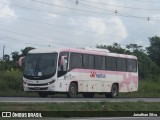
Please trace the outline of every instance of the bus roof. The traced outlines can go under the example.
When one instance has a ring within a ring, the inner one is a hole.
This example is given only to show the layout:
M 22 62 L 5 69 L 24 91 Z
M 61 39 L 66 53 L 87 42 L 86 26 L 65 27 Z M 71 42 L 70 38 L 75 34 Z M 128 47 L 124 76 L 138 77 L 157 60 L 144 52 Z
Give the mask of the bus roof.
M 29 54 L 44 53 L 49 53 L 58 52 L 56 53 L 65 52 L 72 52 L 81 53 L 88 54 L 99 55 L 108 56 L 117 57 L 126 58 L 137 59 L 137 57 L 133 55 L 120 54 L 116 53 L 112 53 L 105 51 L 101 50 L 103 51 L 101 51 L 94 49 L 93 50 L 91 49 L 77 48 L 57 48 L 59 49 L 55 48 L 54 49 L 52 48 L 48 48 L 46 49 L 36 49 L 29 51 Z

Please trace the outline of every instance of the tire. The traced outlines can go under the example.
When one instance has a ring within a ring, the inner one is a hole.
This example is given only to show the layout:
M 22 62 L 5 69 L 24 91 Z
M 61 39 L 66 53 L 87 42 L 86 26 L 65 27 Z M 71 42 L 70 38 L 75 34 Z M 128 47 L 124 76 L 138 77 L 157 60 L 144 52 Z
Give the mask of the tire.
M 83 93 L 83 97 L 86 98 L 93 98 L 95 93 Z
M 67 97 L 72 98 L 78 97 L 77 96 L 78 92 L 77 85 L 74 83 L 70 83 L 69 89 L 67 95 Z
M 39 96 L 44 98 L 48 96 L 48 94 L 44 92 L 39 92 L 39 94 L 38 92 Z
M 113 84 L 111 90 L 111 92 L 109 93 L 105 93 L 105 95 L 108 99 L 108 97 L 111 98 L 116 98 L 118 95 L 118 86 L 115 84 Z

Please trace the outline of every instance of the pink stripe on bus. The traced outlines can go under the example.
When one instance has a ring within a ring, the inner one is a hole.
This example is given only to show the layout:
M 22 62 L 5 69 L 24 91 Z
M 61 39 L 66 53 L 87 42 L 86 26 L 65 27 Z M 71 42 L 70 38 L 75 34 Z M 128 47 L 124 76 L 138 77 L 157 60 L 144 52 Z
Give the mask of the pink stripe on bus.
M 88 73 L 94 73 L 103 74 L 118 75 L 120 76 L 121 74 L 123 76 L 123 80 L 119 82 L 119 90 L 123 89 L 122 88 L 122 84 L 126 84 L 127 88 L 127 91 L 130 92 L 131 91 L 129 87 L 130 82 L 131 84 L 131 79 L 132 81 L 135 85 L 136 86 L 138 86 L 138 73 L 125 72 L 109 71 L 98 70 L 86 69 L 74 69 L 69 72 L 73 72 Z M 137 75 L 132 75 L 132 74 L 136 74 Z
M 61 53 L 62 52 L 73 52 L 78 53 L 89 54 L 96 55 L 109 56 L 115 57 L 128 58 L 137 59 L 137 57 L 135 56 L 123 54 L 119 54 L 115 53 L 105 52 L 101 51 L 101 52 L 95 50 L 91 50 L 79 49 L 75 49 L 71 48 L 73 49 L 69 48 L 71 49 L 62 49 Z

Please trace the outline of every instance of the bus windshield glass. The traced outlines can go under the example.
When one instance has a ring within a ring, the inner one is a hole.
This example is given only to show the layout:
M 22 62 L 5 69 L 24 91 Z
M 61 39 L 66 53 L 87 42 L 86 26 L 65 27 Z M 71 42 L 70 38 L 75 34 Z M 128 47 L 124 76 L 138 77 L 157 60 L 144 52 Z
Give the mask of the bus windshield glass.
M 28 54 L 25 61 L 24 77 L 25 77 L 29 79 L 44 79 L 51 78 L 56 72 L 57 58 L 58 54 L 56 53 L 45 53 L 41 54 Z

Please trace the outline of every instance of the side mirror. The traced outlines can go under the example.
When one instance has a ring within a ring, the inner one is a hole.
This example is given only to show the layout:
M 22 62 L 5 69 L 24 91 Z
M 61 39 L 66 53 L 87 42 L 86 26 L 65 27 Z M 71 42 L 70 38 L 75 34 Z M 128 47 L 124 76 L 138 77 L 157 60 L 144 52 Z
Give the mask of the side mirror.
M 21 68 L 24 68 L 25 58 L 26 57 L 20 57 L 18 63 Z
M 67 56 L 61 56 L 60 65 L 62 69 L 62 71 L 67 71 Z

